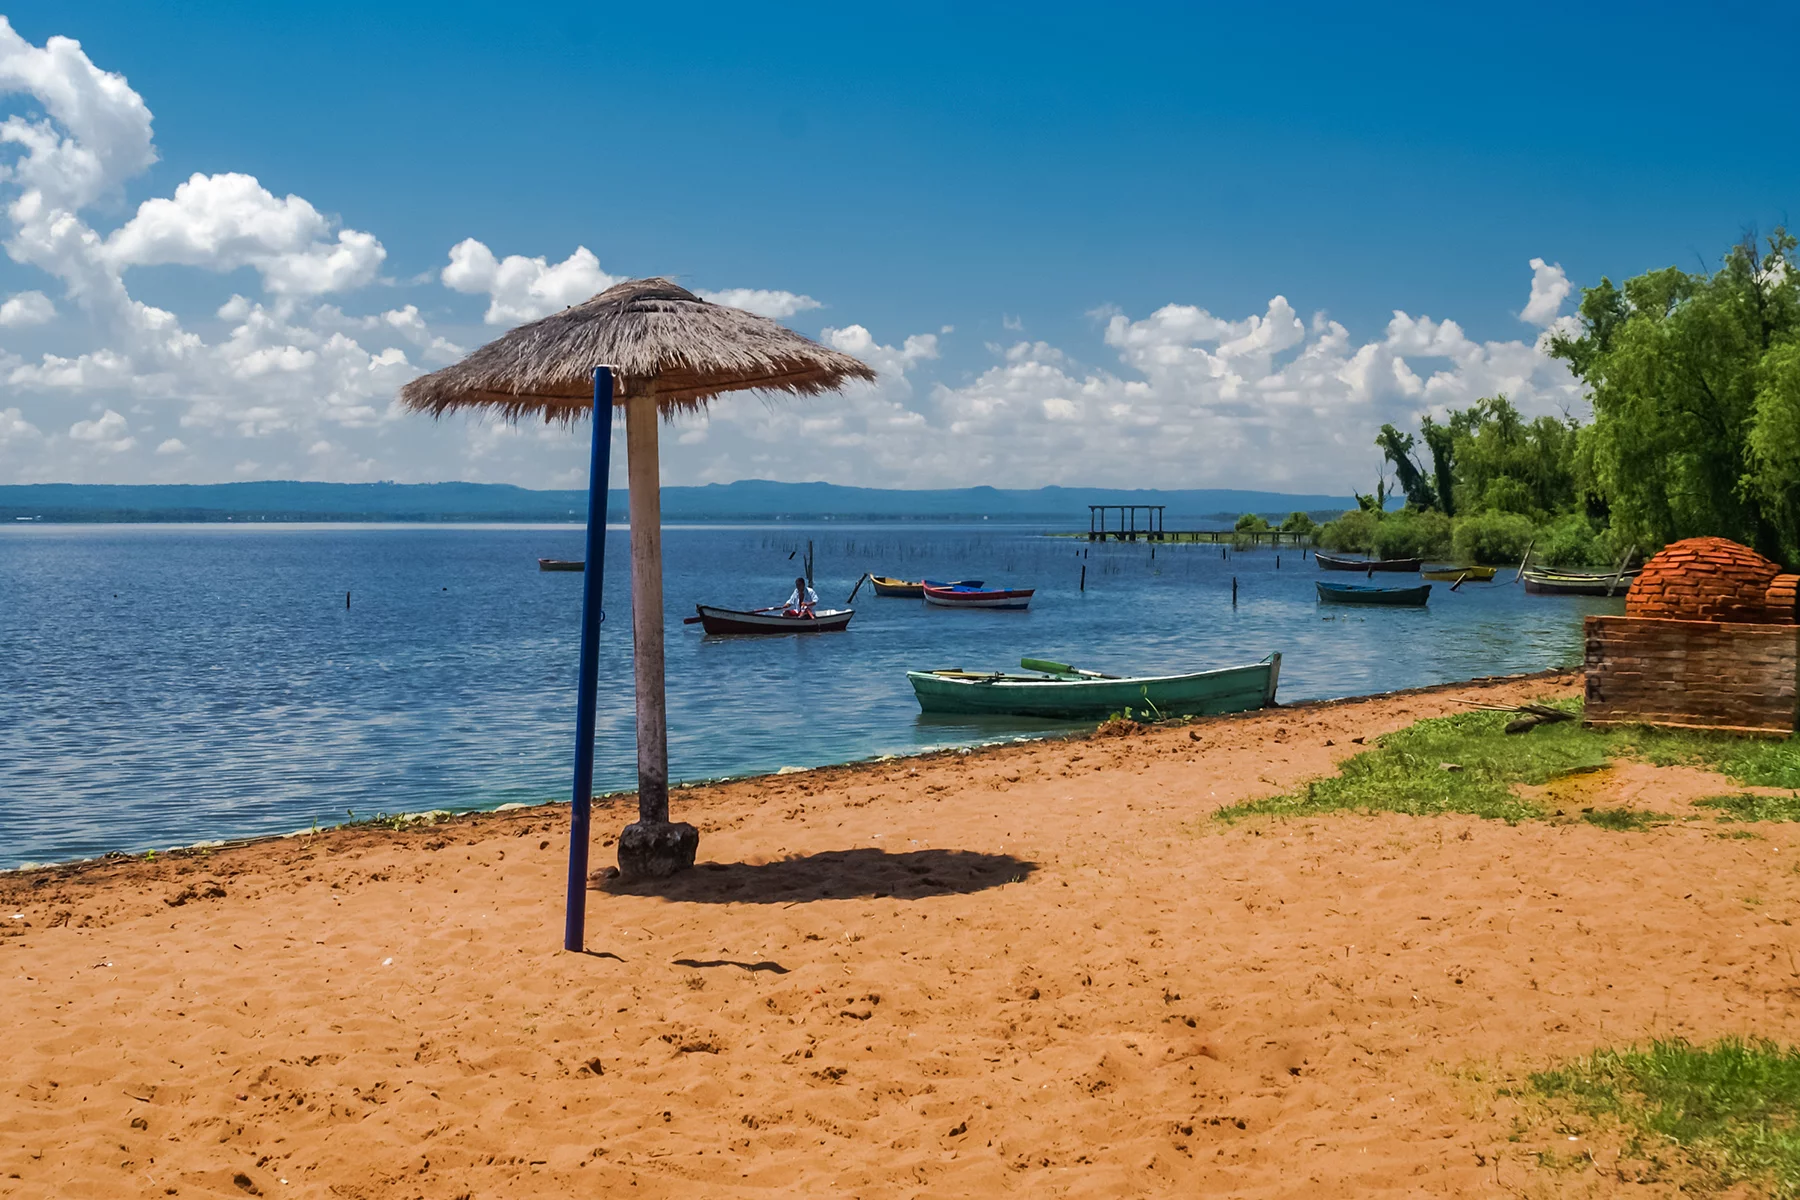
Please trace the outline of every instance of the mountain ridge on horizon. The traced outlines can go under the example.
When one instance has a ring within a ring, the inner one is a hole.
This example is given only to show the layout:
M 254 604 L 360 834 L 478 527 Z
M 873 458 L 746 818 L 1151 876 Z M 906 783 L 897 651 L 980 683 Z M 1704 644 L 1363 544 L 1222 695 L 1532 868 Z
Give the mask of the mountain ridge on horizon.
M 0 485 L 0 521 L 39 520 L 54 522 L 203 522 L 245 519 L 289 521 L 579 521 L 586 515 L 586 489 L 530 489 L 515 485 L 450 481 L 414 484 L 265 480 L 204 484 L 94 484 L 48 483 Z M 1353 497 L 1237 489 L 1128 489 L 1051 485 L 1036 489 L 1008 489 L 985 485 L 943 489 L 871 488 L 818 481 L 799 483 L 753 479 L 661 488 L 665 521 L 806 519 L 1063 521 L 1078 529 L 1089 504 L 1164 505 L 1168 518 L 1203 519 L 1244 513 L 1335 512 L 1356 506 Z M 612 487 L 608 495 L 608 520 L 625 518 L 626 490 Z

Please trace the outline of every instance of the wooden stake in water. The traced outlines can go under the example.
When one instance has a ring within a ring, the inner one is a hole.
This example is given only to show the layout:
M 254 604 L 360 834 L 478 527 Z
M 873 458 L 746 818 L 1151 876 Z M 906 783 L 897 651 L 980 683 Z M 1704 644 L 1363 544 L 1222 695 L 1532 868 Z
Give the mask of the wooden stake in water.
M 1085 578 L 1086 570 L 1085 564 L 1081 566 L 1080 575 L 1080 584 L 1079 589 L 1081 593 L 1085 593 Z
M 1238 602 L 1238 581 L 1235 575 L 1232 579 L 1232 606 L 1236 609 Z

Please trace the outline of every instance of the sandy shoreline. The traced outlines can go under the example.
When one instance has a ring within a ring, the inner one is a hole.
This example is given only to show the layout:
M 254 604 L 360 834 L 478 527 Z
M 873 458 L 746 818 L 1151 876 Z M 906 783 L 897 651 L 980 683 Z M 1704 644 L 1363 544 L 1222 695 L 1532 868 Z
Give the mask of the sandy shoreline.
M 1756 838 L 1719 838 L 1709 822 L 1624 833 L 1577 825 L 1384 816 L 1214 824 L 1211 810 L 1322 775 L 1361 738 L 1461 708 L 1457 696 L 1513 701 L 1574 691 L 1568 674 L 1278 710 L 1127 737 L 1025 743 L 694 787 L 677 793 L 678 814 L 702 826 L 702 868 L 663 887 L 590 892 L 588 955 L 559 951 L 566 812 L 559 806 L 468 816 L 399 832 L 358 827 L 186 856 L 104 861 L 0 876 L 0 992 L 17 1034 L 0 1070 L 0 1196 L 111 1195 L 526 1196 L 602 1188 L 642 1195 L 1196 1194 L 1557 1193 L 1512 1133 L 1511 1110 L 1475 1077 L 1650 1035 L 1791 1034 L 1800 1007 L 1798 826 L 1759 825 Z M 595 865 L 610 862 L 606 833 L 631 819 L 623 805 L 596 810 Z M 1634 778 L 1642 803 L 1657 804 L 1658 780 Z M 1580 1181 L 1600 1193 L 1630 1187 L 1598 1175 Z

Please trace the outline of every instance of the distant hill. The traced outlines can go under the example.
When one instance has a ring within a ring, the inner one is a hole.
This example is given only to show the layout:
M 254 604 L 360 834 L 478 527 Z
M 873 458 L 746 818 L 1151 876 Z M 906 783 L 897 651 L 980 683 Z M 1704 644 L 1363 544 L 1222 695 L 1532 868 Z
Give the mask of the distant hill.
M 533 490 L 508 485 L 453 482 L 422 484 L 262 481 L 195 485 L 30 484 L 0 486 L 0 521 L 31 519 L 58 522 L 212 522 L 225 520 L 531 522 L 581 521 L 585 517 L 587 493 L 579 490 Z M 1056 524 L 1073 530 L 1087 526 L 1089 504 L 1162 504 L 1170 529 L 1203 521 L 1212 523 L 1247 511 L 1279 516 L 1295 511 L 1335 513 L 1356 506 L 1352 497 L 1221 489 L 1155 490 L 1049 487 L 1031 490 L 980 487 L 927 490 L 878 489 L 827 484 L 748 480 L 695 487 L 664 487 L 661 495 L 666 521 L 814 520 L 994 520 Z M 608 520 L 624 521 L 628 508 L 624 489 L 609 492 Z

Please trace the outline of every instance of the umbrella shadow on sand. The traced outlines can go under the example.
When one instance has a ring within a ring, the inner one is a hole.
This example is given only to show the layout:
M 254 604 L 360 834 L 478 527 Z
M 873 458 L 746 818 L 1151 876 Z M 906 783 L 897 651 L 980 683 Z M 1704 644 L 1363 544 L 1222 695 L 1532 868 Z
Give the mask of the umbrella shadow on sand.
M 1037 870 L 1037 864 L 1011 855 L 942 849 L 889 852 L 875 846 L 797 856 L 760 864 L 704 862 L 674 877 L 628 883 L 596 873 L 589 886 L 610 894 L 660 897 L 667 900 L 696 903 L 788 903 L 865 898 L 918 899 L 933 896 L 973 893 L 1024 880 Z

